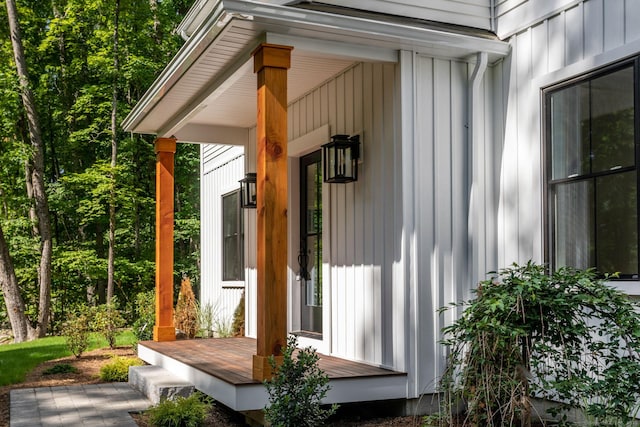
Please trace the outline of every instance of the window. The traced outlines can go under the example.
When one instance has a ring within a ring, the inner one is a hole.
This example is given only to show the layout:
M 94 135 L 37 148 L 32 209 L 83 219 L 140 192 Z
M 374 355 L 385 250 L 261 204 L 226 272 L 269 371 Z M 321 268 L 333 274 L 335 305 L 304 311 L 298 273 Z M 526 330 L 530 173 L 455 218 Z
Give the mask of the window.
M 638 59 L 546 91 L 544 95 L 546 123 L 547 215 L 547 259 L 553 269 L 565 266 L 580 268 L 594 267 L 602 273 L 619 272 L 622 279 L 638 279 L 639 267 L 638 238 L 638 111 L 637 104 L 638 82 L 637 77 Z
M 222 196 L 222 217 L 223 239 L 222 245 L 223 249 L 222 258 L 222 279 L 225 281 L 239 281 L 244 280 L 244 250 L 243 221 L 242 210 L 240 207 L 240 191 L 236 190 Z

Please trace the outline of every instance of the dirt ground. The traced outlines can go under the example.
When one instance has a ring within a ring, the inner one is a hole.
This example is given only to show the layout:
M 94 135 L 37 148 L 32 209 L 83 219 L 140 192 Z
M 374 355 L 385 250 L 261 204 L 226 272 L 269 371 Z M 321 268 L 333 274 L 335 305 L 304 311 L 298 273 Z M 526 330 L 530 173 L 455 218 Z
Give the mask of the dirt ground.
M 136 356 L 131 347 L 120 347 L 115 349 L 101 349 L 84 353 L 81 358 L 70 357 L 44 362 L 27 375 L 25 382 L 15 385 L 0 387 L 0 427 L 8 427 L 10 410 L 9 403 L 9 390 L 17 388 L 27 388 L 66 385 L 92 384 L 102 382 L 99 378 L 100 367 L 107 362 L 113 355 L 128 356 Z M 355 426 L 368 427 L 386 426 L 405 427 L 420 426 L 421 417 L 388 417 L 368 420 L 356 419 L 348 419 L 338 420 L 328 425 L 336 427 L 342 426 L 347 427 Z M 207 420 L 206 426 L 215 426 L 238 427 L 245 426 L 244 417 L 221 405 L 214 405 Z M 61 363 L 69 364 L 75 367 L 78 372 L 45 375 L 43 372 L 56 365 Z M 140 414 L 132 414 L 140 427 L 149 427 L 145 416 Z

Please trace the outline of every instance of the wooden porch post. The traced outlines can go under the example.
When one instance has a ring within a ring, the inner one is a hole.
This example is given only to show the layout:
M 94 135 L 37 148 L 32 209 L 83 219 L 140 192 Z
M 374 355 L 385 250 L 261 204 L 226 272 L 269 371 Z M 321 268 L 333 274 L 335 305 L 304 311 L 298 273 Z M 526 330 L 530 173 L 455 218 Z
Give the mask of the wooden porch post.
M 271 370 L 267 358 L 272 355 L 281 360 L 281 350 L 286 344 L 287 331 L 286 321 L 287 305 L 286 301 L 287 281 L 287 200 L 288 196 L 287 183 L 287 71 L 290 67 L 290 59 L 292 47 L 267 44 L 262 44 L 253 52 L 254 64 L 254 71 L 257 75 L 257 98 L 258 102 L 257 117 L 257 294 L 257 353 L 253 358 L 253 378 L 260 381 L 271 377 Z
M 176 150 L 176 138 L 157 138 L 155 142 L 156 164 L 156 248 L 155 261 L 156 269 L 155 324 L 153 334 L 154 341 L 175 341 L 175 330 L 173 320 L 173 284 L 174 248 L 173 244 L 174 218 L 174 157 Z

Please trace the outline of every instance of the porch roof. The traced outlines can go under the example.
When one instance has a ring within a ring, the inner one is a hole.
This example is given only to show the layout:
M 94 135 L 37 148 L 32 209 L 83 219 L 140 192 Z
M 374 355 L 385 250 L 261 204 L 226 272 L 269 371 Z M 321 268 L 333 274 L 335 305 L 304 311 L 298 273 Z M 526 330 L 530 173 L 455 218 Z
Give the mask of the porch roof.
M 215 2 L 197 2 L 179 29 L 186 34 L 192 31 L 186 43 L 123 122 L 124 129 L 131 132 L 154 134 L 160 137 L 175 136 L 179 141 L 194 142 L 239 143 L 233 128 L 251 128 L 256 122 L 256 79 L 252 67 L 251 53 L 261 42 L 294 46 L 288 81 L 288 99 L 292 101 L 356 62 L 396 62 L 398 49 L 407 49 L 442 57 L 465 58 L 479 51 L 488 52 L 490 61 L 508 54 L 509 45 L 479 31 L 378 14 L 343 12 L 339 8 L 318 10 L 312 8 L 281 5 L 248 0 L 219 0 Z

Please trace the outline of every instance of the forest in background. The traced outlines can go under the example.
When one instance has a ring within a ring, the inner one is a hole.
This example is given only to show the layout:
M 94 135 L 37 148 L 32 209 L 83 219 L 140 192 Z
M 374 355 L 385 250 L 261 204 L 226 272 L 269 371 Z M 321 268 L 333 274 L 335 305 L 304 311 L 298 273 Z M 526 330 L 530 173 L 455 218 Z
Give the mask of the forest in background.
M 0 8 L 0 276 L 0 327 L 8 327 L 10 318 L 4 301 L 11 297 L 11 269 L 30 327 L 44 323 L 44 332 L 56 332 L 68 311 L 78 304 L 101 304 L 115 295 L 125 313 L 131 313 L 136 294 L 154 288 L 155 194 L 155 159 L 152 136 L 129 135 L 121 130 L 120 123 L 184 42 L 174 32 L 193 0 L 7 0 Z M 175 281 L 188 274 L 197 289 L 199 282 L 199 149 L 196 145 L 178 144 L 175 169 Z M 15 4 L 29 82 L 23 88 L 10 33 L 10 4 Z M 24 92 L 31 92 L 40 127 L 41 146 L 34 144 L 32 123 Z M 39 200 L 37 188 L 40 167 L 45 194 Z M 50 268 L 50 284 L 46 283 L 46 262 Z M 39 217 L 38 210 L 44 205 L 46 209 Z M 47 240 L 51 246 L 47 262 Z M 45 225 L 49 220 L 49 238 Z

